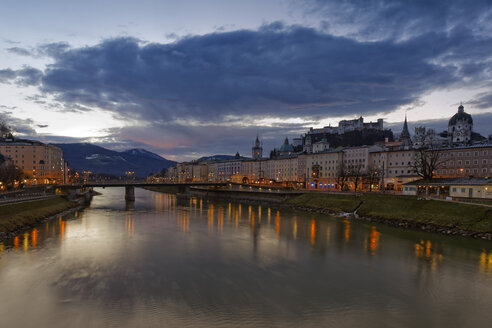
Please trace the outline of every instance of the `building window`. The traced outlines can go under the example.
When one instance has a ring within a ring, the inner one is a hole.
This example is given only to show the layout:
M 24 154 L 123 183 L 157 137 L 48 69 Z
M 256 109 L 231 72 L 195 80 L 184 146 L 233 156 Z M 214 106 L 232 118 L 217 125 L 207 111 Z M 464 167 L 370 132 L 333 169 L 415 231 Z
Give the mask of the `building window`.
M 452 191 L 455 192 L 457 191 L 457 188 L 452 188 Z
M 461 192 L 464 193 L 465 192 L 465 188 L 461 188 Z

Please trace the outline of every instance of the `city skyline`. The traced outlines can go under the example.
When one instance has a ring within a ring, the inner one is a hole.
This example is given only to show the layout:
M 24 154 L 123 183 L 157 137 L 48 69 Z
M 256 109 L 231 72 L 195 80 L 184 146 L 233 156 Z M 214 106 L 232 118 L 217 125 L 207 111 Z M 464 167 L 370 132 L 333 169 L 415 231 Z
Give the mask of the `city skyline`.
M 446 129 L 449 118 L 455 113 L 460 102 L 475 119 L 474 130 L 487 137 L 492 121 L 492 96 L 491 90 L 492 10 L 490 1 L 441 1 L 408 3 L 404 1 L 382 1 L 371 5 L 356 0 L 344 2 L 311 0 L 302 2 L 286 1 L 214 1 L 206 5 L 196 1 L 175 3 L 163 1 L 127 2 L 88 2 L 66 8 L 61 0 L 47 3 L 6 1 L 1 14 L 0 51 L 0 115 L 22 135 L 48 142 L 93 142 L 112 149 L 145 148 L 173 160 L 187 160 L 206 155 L 248 153 L 255 136 L 259 133 L 266 148 L 278 147 L 285 136 L 296 137 L 311 127 L 322 127 L 362 115 L 368 121 L 385 118 L 385 126 L 399 132 L 407 111 L 411 133 L 415 125 L 425 125 L 440 131 Z M 23 16 L 24 24 L 19 24 L 18 18 Z

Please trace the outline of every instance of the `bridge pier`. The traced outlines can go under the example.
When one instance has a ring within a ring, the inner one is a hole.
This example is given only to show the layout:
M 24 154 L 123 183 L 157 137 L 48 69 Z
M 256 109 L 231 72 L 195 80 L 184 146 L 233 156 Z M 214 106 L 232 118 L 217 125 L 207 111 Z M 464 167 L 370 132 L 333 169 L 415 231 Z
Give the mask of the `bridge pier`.
M 135 200 L 135 187 L 133 186 L 125 186 L 125 201 L 130 202 L 136 201 Z

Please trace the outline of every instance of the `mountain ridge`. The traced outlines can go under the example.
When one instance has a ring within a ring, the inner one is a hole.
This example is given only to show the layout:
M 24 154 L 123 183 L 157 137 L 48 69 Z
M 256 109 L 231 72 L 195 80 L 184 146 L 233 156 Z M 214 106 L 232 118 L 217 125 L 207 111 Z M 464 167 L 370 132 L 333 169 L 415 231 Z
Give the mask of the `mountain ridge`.
M 177 163 L 142 148 L 129 149 L 121 152 L 112 150 L 96 145 L 88 143 L 53 143 L 52 145 L 56 146 L 62 149 L 64 158 L 68 163 L 69 167 L 78 171 L 88 170 L 94 173 L 122 176 L 128 171 L 134 171 L 136 177 L 145 177 L 151 174 L 156 173 Z

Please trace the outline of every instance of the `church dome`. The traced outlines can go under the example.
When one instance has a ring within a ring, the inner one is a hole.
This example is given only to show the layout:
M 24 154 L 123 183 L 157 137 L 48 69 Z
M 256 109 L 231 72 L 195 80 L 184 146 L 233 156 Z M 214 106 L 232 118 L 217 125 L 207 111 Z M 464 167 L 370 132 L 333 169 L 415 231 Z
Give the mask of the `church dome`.
M 286 138 L 283 145 L 280 147 L 279 151 L 282 152 L 294 152 L 294 149 L 292 145 L 290 145 L 288 139 Z
M 462 105 L 460 105 L 458 109 L 458 113 L 457 113 L 450 118 L 448 126 L 456 125 L 457 121 L 465 121 L 470 124 L 473 124 L 473 120 L 471 115 L 465 112 L 464 111 L 464 106 Z

